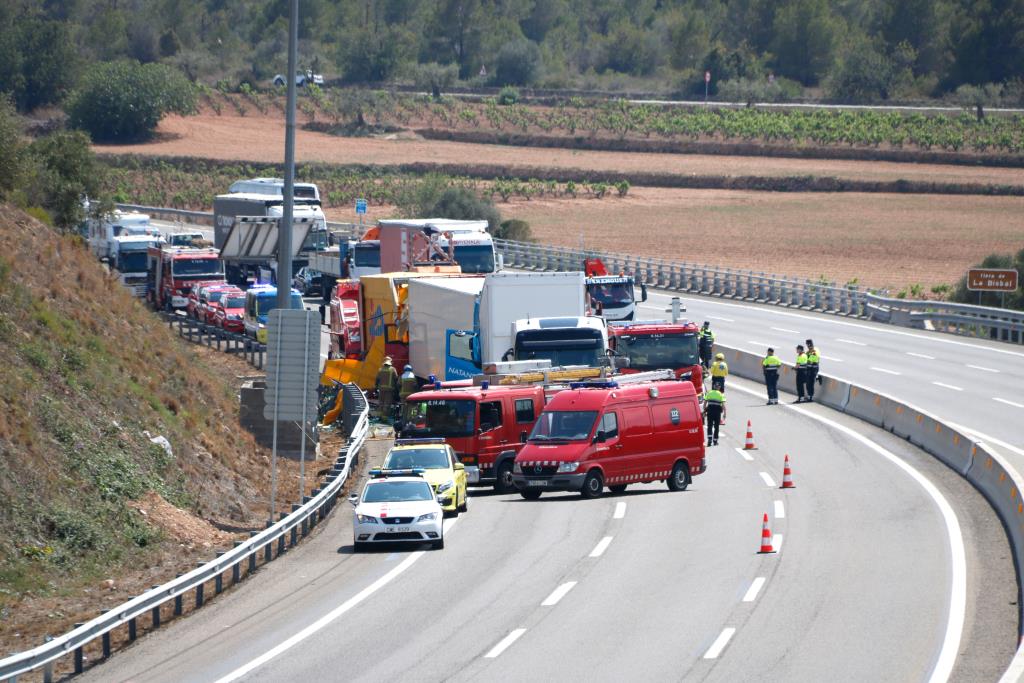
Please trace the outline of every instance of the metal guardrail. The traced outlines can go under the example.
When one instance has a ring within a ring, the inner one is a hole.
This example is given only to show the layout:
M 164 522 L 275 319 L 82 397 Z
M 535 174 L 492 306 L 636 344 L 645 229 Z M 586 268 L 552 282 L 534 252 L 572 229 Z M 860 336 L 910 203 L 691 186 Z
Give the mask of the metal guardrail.
M 207 347 L 212 349 L 215 344 L 218 351 L 223 350 L 227 353 L 240 354 L 252 365 L 258 369 L 263 370 L 267 346 L 243 334 L 233 333 L 211 324 L 203 323 L 186 315 L 165 312 L 161 314 L 163 318 L 172 328 L 176 325 L 180 336 L 194 343 L 205 343 Z
M 84 672 L 84 647 L 98 638 L 102 639 L 103 659 L 111 655 L 111 631 L 125 627 L 129 643 L 136 638 L 138 619 L 149 613 L 152 630 L 161 625 L 161 606 L 173 601 L 175 617 L 184 613 L 184 595 L 193 591 L 195 608 L 204 605 L 204 588 L 213 581 L 215 594 L 223 592 L 225 572 L 231 571 L 231 586 L 256 572 L 261 555 L 265 565 L 299 543 L 299 535 L 305 537 L 318 522 L 323 521 L 336 505 L 339 494 L 364 443 L 369 429 L 369 407 L 365 395 L 353 384 L 344 385 L 343 409 L 347 423 L 353 424 L 346 445 L 340 450 L 323 487 L 314 490 L 312 496 L 305 496 L 301 505 L 293 504 L 291 514 L 281 513 L 279 521 L 260 532 L 251 532 L 251 537 L 208 563 L 106 611 L 98 617 L 36 648 L 19 653 L 0 661 L 0 681 L 15 681 L 18 676 L 43 667 L 44 682 L 53 679 L 53 663 L 67 655 L 74 655 L 74 673 Z M 243 565 L 248 565 L 243 577 Z
M 668 290 L 767 304 L 870 320 L 904 326 L 1020 344 L 1024 344 L 1024 312 L 956 303 L 888 298 L 873 294 L 857 286 L 844 286 L 747 270 L 726 268 L 614 253 L 549 246 L 510 240 L 494 239 L 496 249 L 502 254 L 505 265 L 530 270 L 561 271 L 580 270 L 585 258 L 600 258 L 612 272 L 636 273 L 649 285 Z M 118 204 L 119 207 L 192 220 L 212 221 L 212 213 Z M 359 225 L 329 222 L 328 229 L 342 237 L 357 237 Z

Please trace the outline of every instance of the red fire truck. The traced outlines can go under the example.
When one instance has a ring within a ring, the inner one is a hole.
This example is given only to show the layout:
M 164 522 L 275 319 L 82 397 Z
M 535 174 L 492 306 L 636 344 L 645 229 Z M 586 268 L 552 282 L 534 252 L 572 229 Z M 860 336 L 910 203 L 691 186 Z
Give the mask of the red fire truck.
M 671 369 L 675 371 L 677 379 L 689 379 L 693 384 L 699 396 L 702 392 L 703 380 L 698 351 L 698 326 L 693 322 L 675 323 L 652 321 L 609 325 L 609 345 L 617 357 L 628 359 L 628 366 L 617 371 L 624 374 L 661 369 Z
M 147 254 L 148 265 L 147 272 L 147 300 L 158 310 L 170 311 L 187 307 L 188 297 L 193 287 L 224 282 L 224 268 L 217 249 L 209 248 L 175 247 L 165 245 L 149 248 Z

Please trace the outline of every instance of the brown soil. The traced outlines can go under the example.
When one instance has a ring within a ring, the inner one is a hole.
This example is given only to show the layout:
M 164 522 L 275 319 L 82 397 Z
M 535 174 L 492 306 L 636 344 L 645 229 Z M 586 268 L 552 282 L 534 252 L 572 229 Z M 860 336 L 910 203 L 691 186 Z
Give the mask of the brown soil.
M 445 163 L 485 162 L 489 164 L 525 167 L 585 168 L 613 179 L 618 173 L 655 172 L 698 175 L 761 176 L 831 176 L 854 179 L 892 181 L 901 179 L 934 182 L 1024 185 L 1024 169 L 959 167 L 934 164 L 913 164 L 857 161 L 591 151 L 504 146 L 410 139 L 406 134 L 364 138 L 346 138 L 298 129 L 296 133 L 296 159 L 305 162 L 318 161 L 331 163 L 393 165 L 416 162 Z M 242 117 L 225 108 L 222 115 L 207 113 L 192 117 L 170 116 L 160 123 L 158 139 L 145 144 L 96 146 L 97 151 L 172 156 L 188 156 L 279 164 L 284 155 L 284 120 L 274 108 L 265 117 L 254 110 Z

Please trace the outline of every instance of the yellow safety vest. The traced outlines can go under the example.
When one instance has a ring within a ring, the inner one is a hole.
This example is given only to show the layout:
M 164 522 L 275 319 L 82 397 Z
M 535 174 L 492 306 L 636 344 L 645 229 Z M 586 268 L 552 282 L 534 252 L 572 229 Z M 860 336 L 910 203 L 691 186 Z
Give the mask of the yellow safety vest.
M 711 373 L 712 377 L 720 377 L 725 378 L 728 374 L 728 368 L 727 364 L 723 361 L 719 361 L 712 364 L 711 369 Z

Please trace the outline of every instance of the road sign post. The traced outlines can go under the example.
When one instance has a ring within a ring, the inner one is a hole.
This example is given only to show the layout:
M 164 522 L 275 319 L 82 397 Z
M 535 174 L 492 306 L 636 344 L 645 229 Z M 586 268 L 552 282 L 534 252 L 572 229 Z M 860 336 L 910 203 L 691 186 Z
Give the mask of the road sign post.
M 709 84 L 711 79 L 711 72 L 706 70 L 704 75 L 705 89 L 705 95 L 704 99 L 705 105 L 707 105 L 709 88 Z
M 367 202 L 365 198 L 357 198 L 355 204 L 355 210 L 359 220 L 359 225 L 361 229 L 363 225 L 363 217 L 367 212 Z

